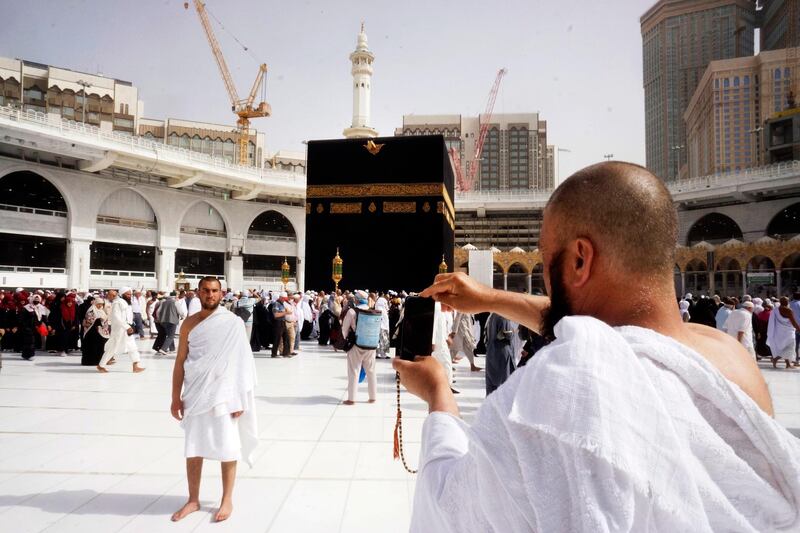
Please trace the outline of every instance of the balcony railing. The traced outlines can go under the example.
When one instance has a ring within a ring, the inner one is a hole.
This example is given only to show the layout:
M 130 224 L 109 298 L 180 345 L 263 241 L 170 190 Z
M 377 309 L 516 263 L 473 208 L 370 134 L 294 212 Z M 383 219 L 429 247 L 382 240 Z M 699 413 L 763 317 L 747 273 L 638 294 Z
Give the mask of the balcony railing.
M 252 231 L 247 234 L 247 238 L 258 240 L 276 241 L 283 242 L 297 242 L 296 236 L 278 235 L 278 234 L 255 232 L 257 231 Z
M 227 236 L 225 230 L 221 230 L 202 228 L 185 226 L 181 226 L 180 231 L 182 233 L 199 235 L 215 237 L 223 237 L 223 238 Z
M 0 210 L 17 212 L 21 213 L 51 216 L 67 218 L 68 214 L 67 212 L 54 210 L 35 208 L 5 204 L 0 204 Z
M 57 267 L 42 267 L 22 266 L 0 265 L 0 272 L 36 273 L 66 274 L 66 269 Z
M 512 202 L 519 201 L 539 203 L 546 203 L 549 199 L 553 191 L 523 190 L 482 190 L 478 191 L 457 192 L 455 200 L 457 207 L 460 202 L 492 202 L 501 201 Z
M 156 276 L 155 272 L 143 271 L 134 271 L 112 270 L 97 270 L 93 269 L 89 271 L 91 276 L 116 277 L 145 278 L 155 278 Z
M 149 221 L 102 215 L 98 215 L 96 221 L 101 224 L 116 225 L 120 226 L 154 230 L 157 229 L 157 224 L 153 221 Z
M 741 170 L 704 176 L 671 182 L 666 185 L 672 194 L 692 192 L 703 190 L 711 190 L 718 187 L 735 186 L 750 183 L 755 183 L 783 178 L 800 177 L 800 161 L 790 161 L 766 166 L 757 167 Z
M 301 184 L 305 183 L 305 176 L 301 174 L 232 163 L 224 159 L 178 147 L 142 137 L 102 131 L 98 127 L 53 116 L 41 112 L 21 110 L 12 106 L 0 106 L 0 118 L 22 123 L 34 124 L 45 129 L 61 133 L 71 133 L 85 136 L 94 141 L 110 142 L 117 145 L 121 149 L 146 149 L 182 160 L 188 163 L 201 163 L 217 169 L 237 172 L 258 179 L 279 178 L 288 182 Z

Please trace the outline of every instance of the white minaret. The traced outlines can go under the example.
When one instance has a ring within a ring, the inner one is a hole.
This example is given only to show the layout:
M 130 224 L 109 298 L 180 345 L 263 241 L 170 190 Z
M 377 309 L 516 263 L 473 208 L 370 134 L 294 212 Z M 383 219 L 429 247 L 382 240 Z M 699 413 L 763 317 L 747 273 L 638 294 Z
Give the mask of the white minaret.
M 364 23 L 362 22 L 356 50 L 349 55 L 352 65 L 351 71 L 353 78 L 353 114 L 351 126 L 345 129 L 343 133 L 346 138 L 377 138 L 378 132 L 369 125 L 370 117 L 370 105 L 371 79 L 373 71 L 372 64 L 374 60 L 374 54 L 368 49 L 367 38 L 364 28 Z

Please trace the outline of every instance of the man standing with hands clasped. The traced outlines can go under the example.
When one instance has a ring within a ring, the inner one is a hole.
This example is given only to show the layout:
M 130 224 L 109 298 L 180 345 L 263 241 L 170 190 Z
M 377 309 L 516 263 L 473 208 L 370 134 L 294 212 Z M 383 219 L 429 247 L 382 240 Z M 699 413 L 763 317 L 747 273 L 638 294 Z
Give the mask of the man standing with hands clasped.
M 180 421 L 185 433 L 185 451 L 189 497 L 187 503 L 172 515 L 172 521 L 179 521 L 189 514 L 200 509 L 199 492 L 203 459 L 221 461 L 223 493 L 221 503 L 214 517 L 217 522 L 225 520 L 232 514 L 232 499 L 237 461 L 243 459 L 252 467 L 253 453 L 258 443 L 254 393 L 256 378 L 254 359 L 242 320 L 219 304 L 222 298 L 221 285 L 217 278 L 208 276 L 200 280 L 198 294 L 201 301 L 201 311 L 187 318 L 181 328 L 179 345 L 173 373 L 171 415 Z

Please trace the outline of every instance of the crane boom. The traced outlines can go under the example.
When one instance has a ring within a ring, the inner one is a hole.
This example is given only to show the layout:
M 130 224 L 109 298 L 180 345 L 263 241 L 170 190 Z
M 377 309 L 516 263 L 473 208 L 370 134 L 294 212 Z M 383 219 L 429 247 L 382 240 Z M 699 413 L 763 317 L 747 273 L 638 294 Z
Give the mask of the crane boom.
M 213 54 L 221 74 L 233 108 L 235 109 L 239 103 L 240 99 L 237 91 L 218 42 L 215 36 L 206 12 L 205 5 L 201 0 L 194 0 L 194 4 Z
M 505 68 L 501 68 L 498 72 L 493 85 L 490 91 L 485 110 L 483 115 L 485 118 L 484 122 L 480 124 L 479 136 L 476 144 L 474 158 L 470 162 L 470 166 L 467 177 L 467 181 L 470 186 L 474 183 L 485 140 L 490 126 L 494 107 L 499 87 L 503 77 L 507 71 Z
M 248 160 L 250 137 L 250 118 L 266 117 L 271 115 L 271 107 L 264 101 L 260 102 L 257 107 L 253 106 L 258 90 L 262 86 L 267 69 L 267 64 L 260 64 L 258 73 L 246 100 L 240 99 L 227 65 L 210 23 L 205 5 L 201 0 L 193 0 L 195 7 L 223 80 L 231 102 L 231 109 L 238 117 L 237 121 L 239 164 L 246 165 Z M 184 8 L 188 9 L 189 3 L 184 1 Z

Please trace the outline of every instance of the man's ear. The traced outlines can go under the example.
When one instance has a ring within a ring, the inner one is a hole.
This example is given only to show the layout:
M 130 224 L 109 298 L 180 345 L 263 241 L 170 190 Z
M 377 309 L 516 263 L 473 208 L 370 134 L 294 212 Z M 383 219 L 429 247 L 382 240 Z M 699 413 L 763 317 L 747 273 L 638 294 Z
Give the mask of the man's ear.
M 595 254 L 595 248 L 592 242 L 588 238 L 580 237 L 574 241 L 572 245 L 573 253 L 573 261 L 570 267 L 573 287 L 580 288 L 586 285 L 590 278 L 593 266 Z

